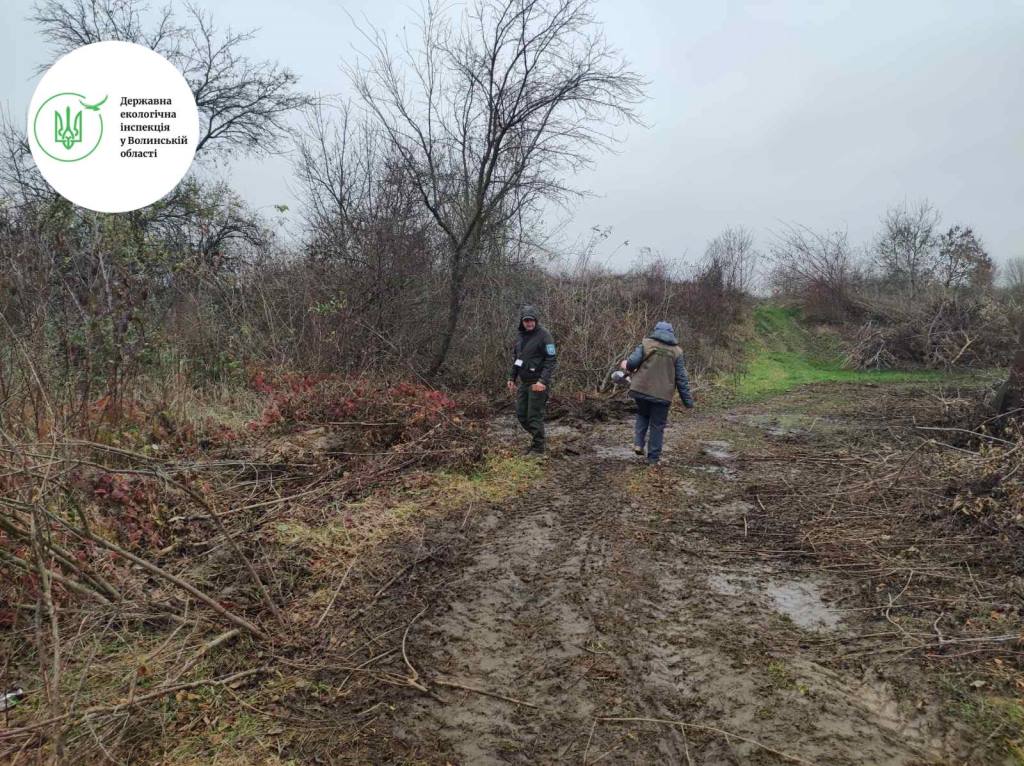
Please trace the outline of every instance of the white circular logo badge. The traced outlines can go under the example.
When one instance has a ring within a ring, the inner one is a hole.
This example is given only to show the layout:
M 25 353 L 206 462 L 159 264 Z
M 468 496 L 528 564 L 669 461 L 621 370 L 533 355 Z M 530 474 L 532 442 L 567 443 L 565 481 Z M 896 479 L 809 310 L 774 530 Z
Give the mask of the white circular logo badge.
M 198 109 L 186 79 L 166 58 L 148 48 L 133 43 L 109 41 L 85 45 L 60 58 L 43 76 L 33 95 L 28 114 L 28 137 L 33 158 L 47 182 L 60 194 L 77 205 L 100 212 L 112 213 L 132 211 L 149 205 L 167 195 L 186 174 L 194 158 L 199 130 Z

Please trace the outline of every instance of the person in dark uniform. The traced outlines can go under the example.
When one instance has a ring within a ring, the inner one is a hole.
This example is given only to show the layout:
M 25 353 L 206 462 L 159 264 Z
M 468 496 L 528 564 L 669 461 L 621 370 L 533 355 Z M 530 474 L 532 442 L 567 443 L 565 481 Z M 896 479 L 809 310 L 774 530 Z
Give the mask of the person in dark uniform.
M 520 424 L 533 438 L 527 453 L 543 454 L 545 447 L 544 417 L 553 373 L 556 367 L 556 347 L 551 334 L 539 324 L 537 308 L 527 305 L 521 309 L 517 337 L 513 351 L 513 362 L 507 385 L 510 392 L 516 392 L 516 413 Z

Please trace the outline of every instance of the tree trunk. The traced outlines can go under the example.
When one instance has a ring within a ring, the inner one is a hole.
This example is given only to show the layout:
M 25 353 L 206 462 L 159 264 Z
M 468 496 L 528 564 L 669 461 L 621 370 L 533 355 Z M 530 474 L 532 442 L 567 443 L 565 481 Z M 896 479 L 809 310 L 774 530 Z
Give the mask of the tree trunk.
M 427 378 L 435 379 L 446 362 L 458 323 L 460 317 L 463 299 L 463 286 L 465 274 L 464 255 L 458 253 L 453 259 L 448 314 L 440 345 L 428 370 Z

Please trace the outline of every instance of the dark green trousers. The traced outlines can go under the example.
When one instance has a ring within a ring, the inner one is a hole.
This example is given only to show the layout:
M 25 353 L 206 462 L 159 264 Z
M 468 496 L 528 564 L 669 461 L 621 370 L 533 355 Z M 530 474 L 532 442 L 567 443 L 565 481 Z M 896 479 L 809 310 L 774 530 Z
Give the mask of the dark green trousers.
M 548 396 L 548 389 L 538 393 L 530 390 L 531 383 L 520 382 L 518 386 L 516 405 L 516 413 L 521 426 L 532 436 L 534 448 L 543 449 L 545 437 L 544 426 L 544 418 Z

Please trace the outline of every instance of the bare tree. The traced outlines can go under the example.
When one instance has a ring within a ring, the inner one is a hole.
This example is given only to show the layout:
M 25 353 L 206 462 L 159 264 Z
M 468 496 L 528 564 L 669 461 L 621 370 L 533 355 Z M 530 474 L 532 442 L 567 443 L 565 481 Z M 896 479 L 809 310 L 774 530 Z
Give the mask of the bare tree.
M 860 276 L 855 258 L 845 231 L 828 231 L 820 234 L 804 226 L 790 225 L 775 235 L 770 247 L 770 256 L 773 266 L 769 282 L 775 292 L 796 297 L 802 300 L 809 314 L 816 314 L 823 319 L 842 319 L 853 305 L 853 288 Z
M 1005 278 L 1006 284 L 1010 291 L 1011 295 L 1019 300 L 1024 301 L 1024 256 L 1018 256 L 1008 261 L 1005 268 Z
M 589 164 L 593 151 L 611 146 L 613 125 L 638 121 L 634 107 L 642 99 L 644 83 L 605 40 L 595 22 L 592 0 L 474 0 L 463 13 L 433 5 L 426 6 L 417 47 L 404 40 L 396 52 L 381 31 L 373 29 L 365 33 L 372 51 L 349 70 L 357 93 L 385 134 L 444 241 L 448 296 L 447 318 L 429 372 L 434 375 L 444 366 L 462 311 L 467 273 L 480 262 L 484 242 L 545 201 L 566 202 L 575 192 L 565 178 Z
M 380 132 L 351 110 L 348 104 L 335 104 L 328 100 L 319 100 L 304 112 L 304 123 L 296 138 L 293 165 L 302 199 L 305 220 L 310 236 L 309 248 L 317 257 L 354 263 L 360 261 L 356 240 L 357 232 L 389 201 L 384 188 L 399 162 L 388 162 L 388 145 Z M 410 199 L 411 206 L 417 206 L 416 199 Z M 414 192 L 409 184 L 409 198 Z
M 946 290 L 969 287 L 981 290 L 991 289 L 994 277 L 995 266 L 980 240 L 969 227 L 955 225 L 941 235 L 938 240 L 935 274 L 938 281 Z
M 16 219 L 26 227 L 26 238 L 51 268 L 46 282 L 30 282 L 48 309 L 60 317 L 54 350 L 65 378 L 83 380 L 83 398 L 102 369 L 111 401 L 117 401 L 123 383 L 136 373 L 156 337 L 155 327 L 178 304 L 194 305 L 196 294 L 222 292 L 228 274 L 235 271 L 249 249 L 262 246 L 266 232 L 256 217 L 227 186 L 187 179 L 160 202 L 125 215 L 106 216 L 77 208 L 53 193 L 33 164 L 22 130 L 5 120 L 0 131 L 0 190 L 17 211 Z M 295 89 L 296 76 L 272 62 L 252 62 L 241 52 L 252 33 L 218 32 L 207 14 L 190 5 L 181 24 L 170 5 L 151 15 L 142 0 L 43 0 L 35 5 L 33 17 L 56 57 L 84 44 L 107 40 L 124 40 L 148 46 L 166 56 L 184 73 L 196 98 L 201 117 L 198 157 L 236 152 L 261 153 L 275 151 L 286 134 L 284 119 L 289 111 L 310 101 Z M 23 268 L 16 252 L 10 265 Z
M 891 207 L 882 218 L 883 229 L 876 237 L 873 247 L 874 261 L 882 276 L 891 286 L 898 287 L 908 298 L 914 298 L 930 282 L 936 278 L 939 237 L 937 228 L 940 221 L 940 214 L 927 200 L 919 202 L 914 208 L 903 205 Z
M 0 196 L 17 203 L 53 201 L 59 197 L 45 180 L 32 157 L 28 140 L 21 124 L 17 124 L 6 111 L 0 111 Z
M 386 336 L 391 343 L 400 342 L 395 336 L 415 322 L 404 321 L 418 295 L 429 289 L 432 263 L 429 223 L 415 188 L 403 170 L 401 161 L 378 128 L 368 123 L 365 115 L 354 114 L 348 106 L 319 101 L 305 113 L 305 123 L 297 139 L 293 163 L 303 200 L 308 236 L 305 244 L 309 257 L 336 278 L 336 292 L 342 294 L 347 312 L 357 312 L 359 322 L 369 322 L 371 333 Z
M 296 91 L 297 75 L 272 61 L 252 61 L 242 53 L 243 46 L 254 38 L 254 32 L 218 31 L 209 14 L 192 5 L 186 5 L 186 23 L 179 22 L 171 4 L 162 8 L 147 27 L 148 6 L 141 0 L 44 0 L 35 4 L 32 19 L 37 23 L 55 58 L 83 45 L 106 40 L 120 40 L 144 45 L 164 55 L 183 73 L 194 95 L 200 115 L 200 129 L 196 156 L 214 152 L 226 154 L 238 151 L 253 153 L 274 152 L 287 134 L 286 119 L 289 113 L 310 103 L 309 97 Z
M 51 42 L 55 58 L 79 47 L 104 40 L 119 40 L 143 45 L 166 55 L 174 54 L 174 41 L 180 37 L 184 30 L 175 24 L 172 6 L 168 5 L 161 9 L 151 29 L 147 29 L 143 18 L 149 6 L 136 0 L 43 0 L 34 5 L 32 18 L 43 30 L 43 35 Z
M 708 243 L 701 266 L 702 271 L 720 273 L 723 289 L 739 292 L 750 292 L 754 286 L 760 254 L 754 249 L 754 242 L 752 233 L 744 227 L 728 227 Z
M 345 104 L 337 109 L 337 118 L 332 120 L 331 113 L 336 109 L 328 102 L 319 100 L 304 113 L 304 125 L 295 142 L 293 166 L 302 199 L 306 227 L 321 244 L 313 246 L 316 251 L 329 250 L 332 254 L 347 255 L 350 233 L 353 228 L 354 208 L 369 196 L 366 188 L 374 174 L 373 169 L 361 164 L 367 158 L 372 158 L 374 148 L 369 140 L 364 145 L 365 153 L 356 152 L 350 109 Z

